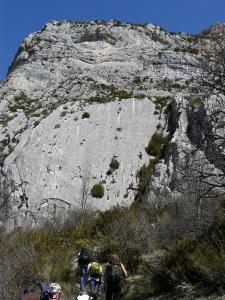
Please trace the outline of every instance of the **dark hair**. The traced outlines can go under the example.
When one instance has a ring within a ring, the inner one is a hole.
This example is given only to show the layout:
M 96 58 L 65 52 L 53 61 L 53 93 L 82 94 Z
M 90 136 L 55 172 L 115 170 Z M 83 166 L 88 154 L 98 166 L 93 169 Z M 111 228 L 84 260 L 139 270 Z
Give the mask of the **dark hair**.
M 115 261 L 119 261 L 120 259 L 118 254 L 116 253 L 112 253 L 109 257 L 109 262 Z

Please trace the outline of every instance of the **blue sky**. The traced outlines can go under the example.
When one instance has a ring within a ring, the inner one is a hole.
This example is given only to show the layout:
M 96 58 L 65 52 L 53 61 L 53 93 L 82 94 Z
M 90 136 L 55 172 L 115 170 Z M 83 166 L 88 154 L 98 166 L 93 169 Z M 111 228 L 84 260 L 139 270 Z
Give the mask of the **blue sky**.
M 12 61 L 14 56 L 22 41 L 29 33 L 39 30 L 50 20 L 80 20 L 103 19 L 107 20 L 116 19 L 128 22 L 143 23 L 149 22 L 155 24 L 157 24 L 170 31 L 196 33 L 216 22 L 225 22 L 225 0 L 129 0 L 0 0 L 0 79 L 4 79 L 9 65 Z

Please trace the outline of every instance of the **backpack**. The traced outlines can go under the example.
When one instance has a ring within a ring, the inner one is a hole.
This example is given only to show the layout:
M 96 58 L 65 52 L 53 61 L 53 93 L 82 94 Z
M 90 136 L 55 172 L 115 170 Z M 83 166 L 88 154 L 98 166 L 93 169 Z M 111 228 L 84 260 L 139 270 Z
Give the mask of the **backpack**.
M 88 265 L 90 263 L 91 257 L 89 250 L 85 248 L 82 248 L 80 254 L 78 258 L 78 263 L 81 265 Z
M 117 263 L 110 263 L 108 266 L 108 270 L 107 268 L 108 274 L 108 278 L 109 282 L 116 283 L 121 282 L 122 280 L 122 271 L 120 263 L 119 262 Z
M 45 283 L 40 283 L 38 284 L 41 290 L 41 295 L 40 299 L 43 300 L 48 300 L 53 298 L 53 291 L 51 287 L 50 288 L 49 284 Z
M 92 262 L 90 268 L 90 273 L 93 277 L 97 277 L 100 276 L 101 271 L 101 267 L 99 263 L 95 262 Z

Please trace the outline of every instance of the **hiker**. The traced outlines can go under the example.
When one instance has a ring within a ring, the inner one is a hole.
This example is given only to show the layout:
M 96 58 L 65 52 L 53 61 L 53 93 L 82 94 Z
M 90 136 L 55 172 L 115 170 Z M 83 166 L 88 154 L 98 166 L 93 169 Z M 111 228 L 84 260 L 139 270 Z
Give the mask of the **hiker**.
M 88 266 L 91 260 L 91 255 L 89 249 L 82 247 L 80 252 L 77 257 L 78 265 L 80 269 L 80 290 L 83 291 L 86 285 L 87 278 L 87 274 Z
M 123 288 L 123 281 L 127 276 L 127 272 L 124 266 L 121 262 L 117 253 L 110 255 L 109 263 L 106 267 L 104 281 L 104 286 L 106 289 L 106 300 L 117 300 L 121 299 L 121 296 Z
M 38 283 L 38 285 L 40 289 L 41 293 L 40 298 L 40 300 L 46 300 L 53 299 L 53 291 L 51 287 L 48 283 Z
M 57 283 L 50 283 L 49 286 L 51 287 L 53 294 L 53 299 L 58 299 L 56 300 L 60 299 L 61 293 L 61 286 Z
M 93 298 L 94 300 L 97 299 L 98 291 L 99 293 L 99 288 L 102 282 L 102 276 L 103 274 L 101 265 L 98 262 L 94 261 L 88 265 L 87 274 L 87 279 L 89 283 L 90 289 L 90 294 Z
M 23 289 L 20 293 L 20 294 L 17 300 L 23 300 L 27 297 L 29 293 L 28 289 Z
M 36 285 L 32 286 L 29 288 L 22 291 L 19 297 L 19 300 L 30 300 L 35 299 L 46 300 L 53 299 L 53 291 L 51 287 L 48 283 L 39 283 Z M 55 299 L 57 299 L 56 297 Z

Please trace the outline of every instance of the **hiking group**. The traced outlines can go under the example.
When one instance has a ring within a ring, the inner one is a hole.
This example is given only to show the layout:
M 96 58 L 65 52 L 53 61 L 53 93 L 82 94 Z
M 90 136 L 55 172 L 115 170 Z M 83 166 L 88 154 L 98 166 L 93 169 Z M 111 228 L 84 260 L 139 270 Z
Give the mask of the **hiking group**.
M 122 298 L 123 282 L 127 276 L 127 272 L 124 266 L 121 262 L 119 258 L 118 254 L 111 254 L 103 272 L 103 269 L 99 262 L 94 258 L 89 249 L 85 248 L 81 248 L 80 252 L 77 256 L 76 260 L 78 263 L 80 274 L 80 295 L 75 299 L 80 300 L 96 300 L 100 292 L 100 287 L 105 291 L 106 295 L 105 300 L 118 300 Z M 18 300 L 41 300 L 60 299 L 61 291 L 61 286 L 57 283 L 39 283 L 36 285 L 32 286 L 27 289 L 22 290 L 19 296 Z M 89 284 L 89 293 L 85 290 L 87 283 Z
M 127 276 L 127 272 L 124 266 L 121 262 L 119 258 L 118 254 L 115 253 L 110 255 L 108 262 L 106 266 L 103 275 L 103 270 L 101 265 L 92 256 L 90 250 L 86 248 L 82 248 L 80 252 L 77 257 L 77 261 L 79 266 L 80 272 L 80 288 L 81 294 L 79 300 L 81 299 L 82 295 L 85 291 L 86 284 L 89 283 L 90 295 L 94 300 L 98 297 L 100 286 L 103 286 L 103 288 L 106 292 L 106 300 L 118 300 L 122 298 L 123 281 Z

